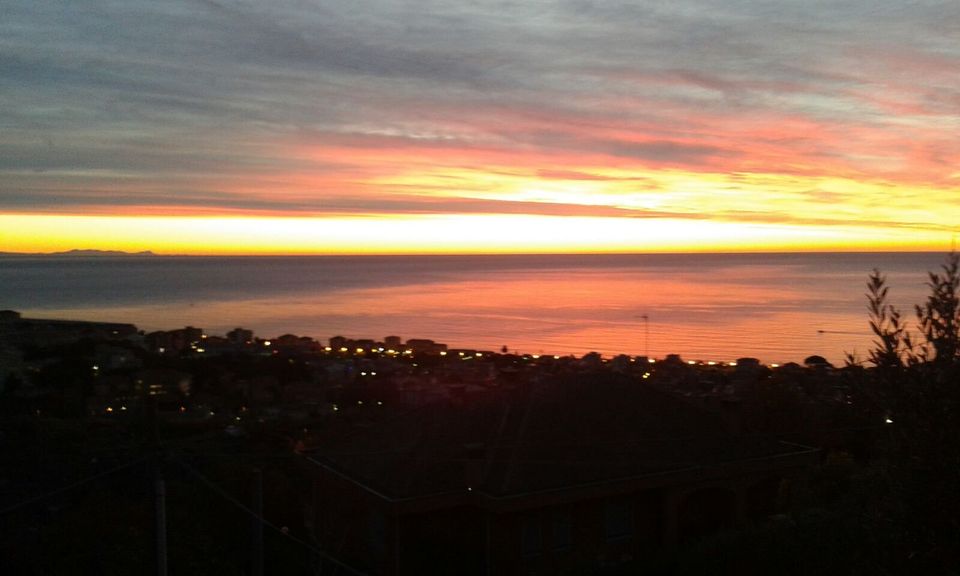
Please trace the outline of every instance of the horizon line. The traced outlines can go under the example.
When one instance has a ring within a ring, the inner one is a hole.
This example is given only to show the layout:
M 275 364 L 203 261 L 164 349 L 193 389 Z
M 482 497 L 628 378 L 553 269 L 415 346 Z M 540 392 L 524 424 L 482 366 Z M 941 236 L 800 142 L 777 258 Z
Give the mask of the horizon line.
M 727 255 L 860 254 L 951 254 L 956 249 L 905 249 L 901 250 L 885 248 L 873 249 L 852 248 L 808 249 L 785 249 L 781 248 L 766 250 L 762 249 L 674 250 L 651 251 L 631 250 L 585 251 L 411 251 L 359 252 L 320 251 L 314 252 L 254 252 L 244 253 L 222 252 L 166 252 L 149 249 L 131 251 L 108 249 L 80 248 L 43 252 L 0 251 L 0 257 L 62 256 L 69 257 L 125 257 L 130 256 L 155 257 L 358 257 L 463 256 L 648 256 Z

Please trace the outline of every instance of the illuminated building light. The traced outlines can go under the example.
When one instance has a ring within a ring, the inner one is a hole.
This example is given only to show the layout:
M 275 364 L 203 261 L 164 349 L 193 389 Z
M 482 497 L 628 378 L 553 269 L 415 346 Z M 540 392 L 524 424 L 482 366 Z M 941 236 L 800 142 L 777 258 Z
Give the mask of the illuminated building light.
M 179 411 L 182 413 L 186 411 L 186 410 L 185 406 L 180 405 L 182 406 L 179 407 Z
M 885 418 L 885 423 L 888 424 L 892 424 L 893 422 L 894 421 L 890 418 L 889 417 Z
M 649 378 L 651 374 L 649 373 L 644 373 L 642 376 L 643 379 L 647 379 Z
M 199 353 L 204 353 L 205 351 L 205 349 L 203 348 L 198 348 L 195 350 Z
M 364 353 L 364 349 L 359 347 L 355 349 L 355 351 L 357 354 L 361 354 Z
M 707 365 L 712 366 L 714 366 L 718 363 L 715 361 L 709 361 L 708 360 Z
M 363 401 L 362 400 L 358 400 L 357 403 L 359 405 L 363 405 Z
M 264 346 L 268 347 L 272 345 L 272 342 L 268 340 L 267 340 L 263 342 Z
M 367 374 L 367 372 L 363 371 L 365 372 L 361 372 L 361 376 L 366 376 Z
M 733 361 L 731 362 L 730 362 L 726 365 L 733 367 L 737 366 L 737 362 Z
M 460 357 L 464 356 L 464 351 L 463 353 L 462 351 L 458 353 Z
M 694 365 L 698 362 L 692 360 L 688 360 L 687 363 L 689 365 Z
M 97 365 L 93 365 L 92 368 L 92 370 L 96 371 L 99 370 L 99 366 Z
M 441 351 L 440 354 L 442 356 L 446 356 L 447 354 L 447 352 L 445 351 Z
M 375 372 L 371 372 L 370 374 L 371 376 L 375 376 L 378 374 Z
M 382 353 L 383 351 L 384 353 L 384 349 L 383 347 L 379 347 L 377 350 Z
M 649 358 L 648 361 L 648 363 L 652 364 L 656 362 L 657 361 L 653 358 Z
M 122 411 L 126 411 L 127 409 L 128 408 L 124 405 L 122 405 L 120 409 Z
M 377 401 L 377 405 L 380 406 L 384 405 L 383 404 L 382 401 Z
M 330 346 L 326 346 L 325 348 L 324 346 L 324 350 L 328 352 L 332 351 L 332 348 Z
M 778 368 L 780 365 L 776 363 L 773 363 L 769 365 L 771 366 L 769 367 L 774 368 Z
M 236 421 L 240 421 L 242 419 L 238 416 L 236 416 L 235 419 Z
M 560 356 L 559 355 L 554 355 L 553 357 L 555 360 L 559 360 L 560 358 Z
M 338 405 L 334 404 L 332 408 L 334 412 L 335 411 L 339 411 L 339 409 Z
M 341 352 L 347 352 L 348 350 L 348 348 L 344 347 L 342 347 L 338 350 Z
M 106 412 L 113 412 L 113 408 L 109 406 L 106 408 Z
M 535 359 L 539 359 L 541 355 L 535 354 L 531 356 L 533 357 L 531 358 Z

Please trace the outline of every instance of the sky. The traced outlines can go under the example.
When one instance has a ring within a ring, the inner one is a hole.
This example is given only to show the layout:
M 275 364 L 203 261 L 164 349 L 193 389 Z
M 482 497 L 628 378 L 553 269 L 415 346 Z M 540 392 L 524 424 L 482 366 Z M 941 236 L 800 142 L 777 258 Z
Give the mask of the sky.
M 52 251 L 79 248 L 204 253 L 610 252 L 800 250 L 938 250 L 949 248 L 960 222 L 960 1 L 828 0 L 457 0 L 239 0 L 5 0 L 0 10 L 0 251 Z

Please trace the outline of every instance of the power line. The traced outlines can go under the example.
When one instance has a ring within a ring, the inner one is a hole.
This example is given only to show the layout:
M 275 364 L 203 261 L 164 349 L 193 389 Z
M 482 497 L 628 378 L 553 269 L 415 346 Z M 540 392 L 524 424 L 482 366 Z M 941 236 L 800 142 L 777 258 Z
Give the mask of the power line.
M 258 521 L 284 537 L 306 548 L 332 563 L 339 568 L 343 568 L 352 574 L 359 576 L 367 576 L 366 574 L 357 570 L 307 542 L 292 535 L 270 522 L 235 498 L 226 492 L 216 484 L 186 462 L 179 458 L 173 459 L 202 482 L 209 488 Z

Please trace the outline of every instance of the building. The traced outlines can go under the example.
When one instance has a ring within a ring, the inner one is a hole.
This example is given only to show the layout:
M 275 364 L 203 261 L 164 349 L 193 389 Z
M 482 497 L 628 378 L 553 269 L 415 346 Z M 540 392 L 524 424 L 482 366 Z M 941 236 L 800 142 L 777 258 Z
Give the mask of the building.
M 226 337 L 228 341 L 237 346 L 244 346 L 252 344 L 254 339 L 254 332 L 251 330 L 238 327 L 226 333 Z
M 817 450 L 767 439 L 740 437 L 727 421 L 729 416 L 684 402 L 632 379 L 612 373 L 570 374 L 543 384 L 500 390 L 447 406 L 430 406 L 390 420 L 346 433 L 333 425 L 309 459 L 315 475 L 311 517 L 315 536 L 322 546 L 355 567 L 377 575 L 428 574 L 438 566 L 457 574 L 580 574 L 637 563 L 703 535 L 777 512 L 817 459 Z
M 423 354 L 436 355 L 447 351 L 447 345 L 428 339 L 409 339 L 405 345 L 406 349 L 412 350 L 416 354 Z
M 0 340 L 14 345 L 37 345 L 41 346 L 72 343 L 82 339 L 90 339 L 100 341 L 116 341 L 137 339 L 139 335 L 136 327 L 132 324 L 51 319 L 23 318 L 16 311 L 4 310 L 0 312 Z
M 190 326 L 184 328 L 168 331 L 158 331 L 147 334 L 144 339 L 145 343 L 149 350 L 162 354 L 169 354 L 183 352 L 191 349 L 195 349 L 204 337 L 203 329 Z
M 311 338 L 306 336 L 299 336 L 291 334 L 284 334 L 271 340 L 273 348 L 283 353 L 294 354 L 312 352 L 319 350 L 319 344 Z

